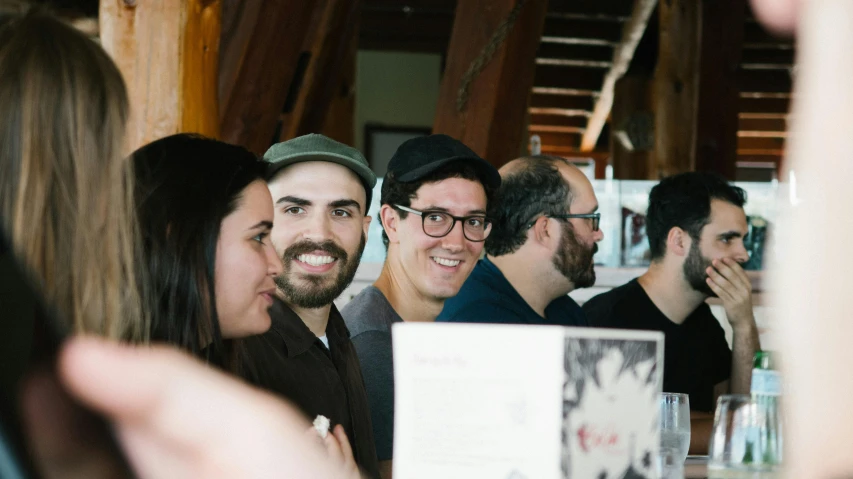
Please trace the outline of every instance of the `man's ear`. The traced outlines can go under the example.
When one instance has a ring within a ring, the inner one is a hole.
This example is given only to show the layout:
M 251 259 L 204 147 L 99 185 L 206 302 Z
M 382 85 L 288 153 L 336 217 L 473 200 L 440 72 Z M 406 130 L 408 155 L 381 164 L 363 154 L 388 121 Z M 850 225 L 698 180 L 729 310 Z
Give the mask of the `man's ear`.
M 530 233 L 529 233 L 531 240 L 543 246 L 547 247 L 555 240 L 553 226 L 551 219 L 545 216 L 540 216 L 535 221 L 530 229 Z
M 692 243 L 692 239 L 688 233 L 679 227 L 672 227 L 668 233 L 666 243 L 668 251 L 678 256 L 688 256 Z
M 398 236 L 399 219 L 398 212 L 389 205 L 387 204 L 382 204 L 379 213 L 380 221 L 389 240 L 389 243 L 399 243 Z

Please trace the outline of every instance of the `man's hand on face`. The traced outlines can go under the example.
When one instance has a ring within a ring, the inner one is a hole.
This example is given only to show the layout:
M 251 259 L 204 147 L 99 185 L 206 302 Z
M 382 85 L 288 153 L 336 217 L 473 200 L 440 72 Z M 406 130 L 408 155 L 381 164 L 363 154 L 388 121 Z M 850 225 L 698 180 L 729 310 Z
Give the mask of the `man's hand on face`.
M 730 258 L 714 259 L 712 265 L 705 270 L 708 275 L 706 282 L 722 301 L 728 319 L 733 328 L 743 325 L 749 325 L 754 322 L 752 296 L 752 286 L 749 278 L 741 266 L 734 260 Z

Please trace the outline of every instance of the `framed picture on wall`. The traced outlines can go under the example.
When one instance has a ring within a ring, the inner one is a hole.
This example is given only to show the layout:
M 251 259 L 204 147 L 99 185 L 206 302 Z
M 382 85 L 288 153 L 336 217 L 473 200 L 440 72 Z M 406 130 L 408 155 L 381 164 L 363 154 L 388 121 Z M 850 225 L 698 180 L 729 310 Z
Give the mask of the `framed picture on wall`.
M 410 139 L 422 136 L 428 136 L 431 132 L 431 128 L 427 127 L 412 127 L 390 126 L 378 124 L 371 124 L 369 123 L 365 125 L 365 154 L 371 168 L 379 177 L 383 177 L 386 173 L 388 163 L 399 146 L 404 142 Z

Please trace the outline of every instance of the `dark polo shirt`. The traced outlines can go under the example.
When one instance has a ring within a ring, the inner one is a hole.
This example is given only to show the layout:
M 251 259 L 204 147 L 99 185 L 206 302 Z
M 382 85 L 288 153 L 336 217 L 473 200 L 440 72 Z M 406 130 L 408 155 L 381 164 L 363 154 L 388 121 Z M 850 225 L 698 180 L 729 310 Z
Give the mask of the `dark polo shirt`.
M 310 331 L 297 314 L 278 298 L 274 298 L 274 305 L 269 309 L 273 324 L 267 333 L 244 340 L 247 357 L 245 378 L 254 384 L 283 396 L 297 405 L 312 421 L 318 414 L 328 417 L 333 425 L 342 424 L 352 446 L 356 462 L 371 477 L 378 477 L 378 466 L 369 409 L 363 380 L 356 352 L 350 339 L 350 335 L 337 308 L 332 304 L 326 332 L 329 349 Z
M 567 294 L 552 301 L 546 308 L 544 318 L 538 315 L 525 301 L 509 282 L 500 270 L 487 258 L 483 258 L 477 264 L 457 295 L 446 300 L 442 311 L 435 321 L 442 322 L 526 324 L 570 326 L 589 326 L 586 317 L 580 306 Z

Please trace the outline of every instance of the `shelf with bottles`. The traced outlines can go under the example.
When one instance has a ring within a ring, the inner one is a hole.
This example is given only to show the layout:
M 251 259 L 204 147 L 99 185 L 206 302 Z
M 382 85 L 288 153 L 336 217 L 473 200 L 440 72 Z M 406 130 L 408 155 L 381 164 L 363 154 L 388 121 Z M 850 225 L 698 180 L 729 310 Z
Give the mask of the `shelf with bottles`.
M 605 237 L 599 244 L 599 250 L 595 257 L 598 277 L 609 284 L 612 276 L 613 285 L 618 285 L 621 278 L 640 275 L 648 264 L 648 242 L 645 230 L 645 217 L 650 189 L 658 182 L 639 180 L 594 180 L 593 185 L 599 204 L 601 215 L 600 227 Z M 750 228 L 747 240 L 747 248 L 751 255 L 747 268 L 755 286 L 760 290 L 760 271 L 769 248 L 769 235 L 777 219 L 780 185 L 774 182 L 736 182 L 747 191 L 747 201 L 745 208 Z M 381 264 L 385 257 L 385 248 L 382 242 L 382 230 L 378 217 L 382 181 L 381 177 L 375 186 L 369 213 L 373 218 L 369 230 L 368 239 L 362 259 L 362 264 Z
M 599 252 L 596 256 L 596 264 L 612 268 L 645 268 L 649 263 L 649 248 L 645 225 L 645 216 L 648 205 L 648 196 L 656 181 L 634 180 L 596 180 L 592 182 L 599 202 L 599 209 L 602 214 L 601 227 L 605 237 L 599 245 Z M 778 183 L 738 182 L 736 184 L 747 192 L 747 202 L 744 209 L 748 220 L 749 230 L 746 240 L 746 247 L 750 254 L 750 260 L 745 266 L 747 270 L 757 271 L 762 269 L 769 244 L 769 233 L 777 218 L 778 206 Z

